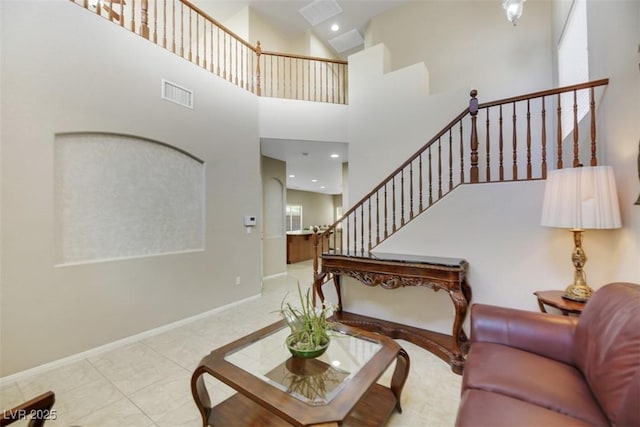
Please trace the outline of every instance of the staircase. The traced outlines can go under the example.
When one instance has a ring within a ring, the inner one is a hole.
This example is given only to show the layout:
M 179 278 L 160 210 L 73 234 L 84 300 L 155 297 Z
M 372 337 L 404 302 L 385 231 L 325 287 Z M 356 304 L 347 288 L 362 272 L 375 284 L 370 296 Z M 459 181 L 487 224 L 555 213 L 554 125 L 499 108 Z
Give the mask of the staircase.
M 558 88 L 480 104 L 475 90 L 471 92 L 468 106 L 414 154 L 347 211 L 341 218 L 321 233 L 316 230 L 313 287 L 323 301 L 323 284 L 334 283 L 341 306 L 340 275 L 346 275 L 357 279 L 366 285 L 391 289 L 403 286 L 421 286 L 448 291 L 456 311 L 451 335 L 443 339 L 440 334 L 369 318 L 365 319 L 339 309 L 337 316 L 341 321 L 410 341 L 434 353 L 450 364 L 454 372 L 461 373 L 464 366 L 464 354 L 468 344 L 462 327 L 471 298 L 471 288 L 466 282 L 466 261 L 453 259 L 415 260 L 416 256 L 375 253 L 374 249 L 461 185 L 500 182 L 542 180 L 546 178 L 549 163 L 558 168 L 598 164 L 596 102 L 609 79 L 604 79 L 586 83 Z M 443 278 L 442 271 L 455 272 L 457 276 Z M 563 123 L 570 123 L 569 129 L 563 129 Z

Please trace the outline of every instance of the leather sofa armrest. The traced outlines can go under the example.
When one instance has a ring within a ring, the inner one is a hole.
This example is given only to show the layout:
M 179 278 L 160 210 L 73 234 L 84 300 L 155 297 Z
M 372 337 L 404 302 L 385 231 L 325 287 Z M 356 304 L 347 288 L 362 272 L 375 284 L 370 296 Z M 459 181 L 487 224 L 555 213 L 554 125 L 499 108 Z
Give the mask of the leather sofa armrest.
M 474 304 L 471 309 L 471 343 L 478 342 L 486 342 L 500 344 L 516 348 L 566 363 L 573 364 L 573 348 L 574 334 L 578 318 L 527 311 L 481 304 Z

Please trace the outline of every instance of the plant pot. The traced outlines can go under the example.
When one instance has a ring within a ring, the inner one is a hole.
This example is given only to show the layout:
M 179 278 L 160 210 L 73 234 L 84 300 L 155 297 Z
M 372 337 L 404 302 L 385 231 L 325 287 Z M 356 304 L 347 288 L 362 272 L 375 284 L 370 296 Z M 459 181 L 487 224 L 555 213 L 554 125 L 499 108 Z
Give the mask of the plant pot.
M 302 349 L 296 348 L 292 342 L 294 338 L 294 335 L 289 335 L 286 340 L 287 347 L 293 356 L 296 357 L 306 359 L 311 359 L 316 358 L 324 354 L 330 344 L 329 340 L 321 346 L 313 349 Z

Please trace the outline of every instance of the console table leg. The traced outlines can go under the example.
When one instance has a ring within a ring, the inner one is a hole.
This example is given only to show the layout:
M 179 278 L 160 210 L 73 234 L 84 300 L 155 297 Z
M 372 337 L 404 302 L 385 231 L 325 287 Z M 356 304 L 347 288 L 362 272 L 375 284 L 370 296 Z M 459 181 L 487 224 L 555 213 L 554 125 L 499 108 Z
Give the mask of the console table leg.
M 466 341 L 466 335 L 463 330 L 463 323 L 466 317 L 468 305 L 468 301 L 462 290 L 451 290 L 449 294 L 453 302 L 455 309 L 455 316 L 452 333 L 452 354 L 453 352 L 452 368 L 453 372 L 461 374 L 464 368 L 465 361 L 461 347 L 464 343 L 462 341 Z
M 342 303 L 341 284 L 341 280 L 340 275 L 334 274 L 333 273 L 333 277 L 335 289 L 337 294 L 338 302 L 338 311 L 342 311 L 343 307 Z
M 324 276 L 322 275 L 318 275 L 315 280 L 313 284 L 314 291 L 313 296 L 314 296 L 313 301 L 314 307 L 316 303 L 315 299 L 316 293 L 320 299 L 320 303 L 323 304 L 325 300 L 324 294 L 322 290 L 323 280 Z

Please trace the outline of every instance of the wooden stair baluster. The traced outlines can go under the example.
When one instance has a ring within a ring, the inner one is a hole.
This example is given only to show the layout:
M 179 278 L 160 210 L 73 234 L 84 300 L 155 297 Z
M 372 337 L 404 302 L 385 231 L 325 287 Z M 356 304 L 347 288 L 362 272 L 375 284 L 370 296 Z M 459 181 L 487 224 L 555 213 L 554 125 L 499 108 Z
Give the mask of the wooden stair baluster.
M 541 122 L 542 129 L 541 130 L 541 156 L 542 160 L 541 169 L 541 177 L 546 180 L 547 174 L 547 163 L 546 140 L 546 117 L 545 102 L 545 98 L 543 95 L 542 99 Z
M 579 155 L 579 141 L 578 118 L 577 91 L 575 89 L 573 92 L 573 137 L 573 151 L 574 155 L 573 162 L 573 167 L 577 167 L 580 166 Z
M 376 191 L 376 245 L 380 243 L 380 220 L 379 201 L 379 191 Z
M 443 194 L 442 183 L 442 149 L 441 138 L 438 138 L 438 199 L 442 198 Z
M 367 251 L 370 251 L 372 248 L 372 226 L 371 222 L 372 218 L 371 213 L 371 201 L 369 198 L 368 209 L 368 244 Z
M 462 120 L 460 120 L 459 123 L 459 127 L 460 139 L 459 144 L 460 142 L 460 183 L 464 183 L 464 148 L 463 131 L 463 127 Z
M 413 204 L 414 206 L 413 195 L 413 162 L 411 162 L 409 166 L 410 166 L 410 187 L 409 191 L 410 195 L 410 208 L 409 217 L 411 221 L 414 217 L 414 211 Z
M 387 197 L 387 183 L 385 183 L 384 186 L 384 239 L 388 238 L 389 234 L 388 233 L 388 220 L 387 222 L 388 217 L 387 206 L 388 206 Z
M 557 95 L 557 166 L 556 164 L 557 169 L 563 169 L 563 161 L 562 157 L 563 153 L 562 146 L 562 114 L 561 99 L 561 95 L 559 92 Z
M 401 226 L 405 226 L 405 206 L 404 185 L 404 170 L 403 168 L 400 175 L 401 177 L 400 186 L 401 198 L 400 202 L 401 210 Z
M 420 153 L 419 158 L 419 214 L 420 212 L 421 214 L 424 209 L 423 200 L 423 166 L 422 153 Z
M 429 201 L 429 205 L 430 207 L 433 203 L 433 192 L 432 194 L 433 185 L 432 180 L 433 182 L 432 175 L 432 152 L 431 147 L 433 146 L 429 146 L 428 150 L 428 189 Z
M 499 180 L 504 182 L 504 147 L 503 126 L 503 110 L 501 104 L 499 107 Z
M 396 198 L 395 181 L 395 177 L 393 177 L 392 180 L 392 232 L 395 233 L 397 229 L 396 224 Z
M 154 0 L 154 18 L 153 27 L 154 25 L 153 34 L 153 42 L 157 44 L 158 39 L 157 32 L 157 7 L 157 0 Z
M 136 33 L 135 14 L 136 7 L 135 6 L 135 0 L 131 0 L 132 2 L 132 7 L 131 9 L 132 13 L 131 13 L 130 30 L 131 32 Z
M 452 128 L 450 128 L 448 134 L 449 132 L 449 186 L 449 190 L 450 192 L 453 188 L 453 152 L 452 141 L 453 143 L 452 134 Z
M 527 112 L 526 116 L 527 124 L 526 144 L 527 164 L 526 163 L 527 178 L 528 180 L 532 179 L 531 151 L 531 121 L 530 104 L 530 100 L 527 100 Z
M 516 102 L 513 102 L 513 112 L 512 119 L 513 123 L 512 132 L 513 159 L 512 174 L 512 180 L 518 180 L 517 152 L 517 119 L 516 106 Z
M 590 166 L 597 166 L 598 164 L 596 153 L 596 119 L 595 100 L 594 89 L 592 86 L 590 89 L 590 125 L 591 147 L 591 157 Z
M 489 111 L 489 107 L 486 110 L 486 145 L 485 143 L 486 149 L 486 179 L 485 177 L 486 182 L 490 182 L 491 180 L 490 151 L 491 153 L 490 146 L 490 126 Z

